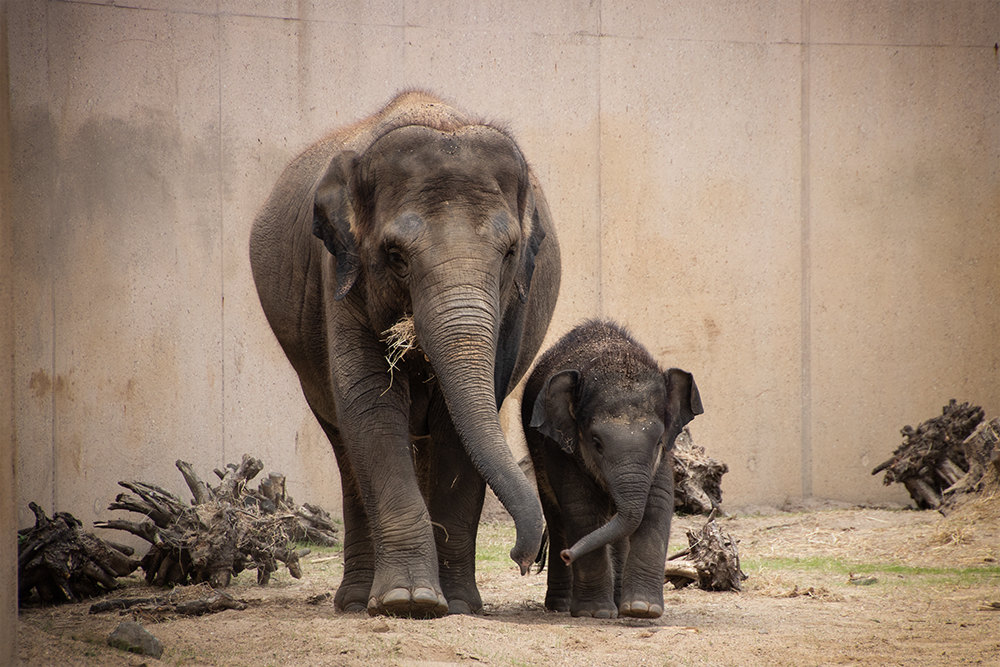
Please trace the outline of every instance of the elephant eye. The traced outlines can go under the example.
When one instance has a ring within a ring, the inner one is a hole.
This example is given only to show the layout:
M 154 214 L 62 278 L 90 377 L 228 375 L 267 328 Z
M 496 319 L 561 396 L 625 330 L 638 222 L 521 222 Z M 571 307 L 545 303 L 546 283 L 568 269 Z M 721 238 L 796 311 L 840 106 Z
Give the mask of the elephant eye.
M 599 436 L 594 436 L 593 441 L 594 449 L 598 455 L 603 455 L 604 448 L 603 443 Z
M 395 273 L 401 278 L 406 278 L 410 270 L 405 256 L 401 250 L 395 247 L 391 247 L 386 250 L 386 257 L 387 263 L 394 273 Z
M 505 259 L 510 259 L 516 255 L 517 249 L 517 243 L 513 243 L 507 250 L 505 255 Z

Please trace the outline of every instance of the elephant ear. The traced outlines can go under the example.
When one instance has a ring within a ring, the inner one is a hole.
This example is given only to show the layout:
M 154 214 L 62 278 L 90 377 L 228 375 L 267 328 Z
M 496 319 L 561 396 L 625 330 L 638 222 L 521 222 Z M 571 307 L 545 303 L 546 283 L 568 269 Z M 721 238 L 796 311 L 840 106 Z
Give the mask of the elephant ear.
M 668 436 L 668 449 L 672 447 L 675 439 L 685 425 L 692 421 L 695 416 L 704 412 L 699 391 L 692 374 L 677 368 L 670 368 L 664 373 L 667 395 L 667 413 L 664 417 L 665 430 Z
M 577 441 L 577 428 L 573 402 L 580 376 L 579 371 L 570 369 L 558 372 L 550 376 L 535 401 L 531 420 L 529 426 L 535 428 L 541 433 L 559 444 L 566 453 L 574 453 Z
M 546 234 L 540 222 L 538 209 L 535 204 L 534 187 L 529 176 L 525 176 L 525 181 L 523 201 L 519 201 L 520 213 L 522 220 L 529 215 L 531 230 L 526 242 L 520 269 L 515 280 L 515 285 L 521 302 L 526 304 L 530 289 L 530 285 L 535 266 L 535 260 Z
M 336 278 L 337 282 L 334 298 L 339 301 L 347 295 L 359 275 L 360 267 L 355 238 L 351 228 L 353 213 L 349 191 L 349 187 L 358 159 L 357 154 L 352 151 L 344 151 L 335 155 L 318 185 L 314 196 L 313 235 L 323 241 L 328 251 L 336 257 Z

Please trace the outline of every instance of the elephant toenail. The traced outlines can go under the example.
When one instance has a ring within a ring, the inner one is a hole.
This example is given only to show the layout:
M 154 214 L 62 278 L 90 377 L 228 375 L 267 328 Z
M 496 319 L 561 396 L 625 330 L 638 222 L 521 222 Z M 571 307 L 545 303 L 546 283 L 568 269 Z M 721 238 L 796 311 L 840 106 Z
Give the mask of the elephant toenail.
M 421 588 L 414 589 L 412 597 L 413 602 L 420 604 L 426 604 L 431 603 L 435 605 L 439 603 L 439 596 L 430 588 L 423 587 Z

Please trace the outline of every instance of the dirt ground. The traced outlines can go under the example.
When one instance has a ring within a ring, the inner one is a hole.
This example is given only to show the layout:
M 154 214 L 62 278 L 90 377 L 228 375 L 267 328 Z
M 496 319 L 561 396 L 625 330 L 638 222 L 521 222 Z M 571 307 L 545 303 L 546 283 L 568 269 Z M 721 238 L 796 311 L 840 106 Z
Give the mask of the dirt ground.
M 486 521 L 481 528 L 479 578 L 486 609 L 483 616 L 416 620 L 336 613 L 330 600 L 309 600 L 334 591 L 340 576 L 340 554 L 335 550 L 316 551 L 306 558 L 304 578 L 295 581 L 284 572 L 264 588 L 257 587 L 252 573 L 241 574 L 228 592 L 250 603 L 248 609 L 194 617 L 88 613 L 91 603 L 23 609 L 20 616 L 20 656 L 22 666 L 157 666 L 381 665 L 426 666 L 455 664 L 522 665 L 1000 665 L 1000 498 L 971 502 L 949 515 L 900 509 L 817 506 L 787 512 L 761 508 L 719 519 L 723 531 L 737 538 L 744 571 L 749 575 L 743 593 L 709 593 L 690 586 L 679 590 L 666 585 L 664 617 L 650 621 L 577 619 L 543 610 L 545 574 L 522 577 L 505 555 L 513 541 L 513 525 L 507 521 Z M 122 652 L 106 645 L 106 637 L 122 620 L 138 620 L 165 645 L 162 660 Z M 686 530 L 704 526 L 704 517 L 678 517 L 673 526 L 671 553 L 687 545 Z M 145 597 L 154 593 L 136 576 L 116 596 Z M 177 590 L 175 594 L 198 597 L 199 591 Z

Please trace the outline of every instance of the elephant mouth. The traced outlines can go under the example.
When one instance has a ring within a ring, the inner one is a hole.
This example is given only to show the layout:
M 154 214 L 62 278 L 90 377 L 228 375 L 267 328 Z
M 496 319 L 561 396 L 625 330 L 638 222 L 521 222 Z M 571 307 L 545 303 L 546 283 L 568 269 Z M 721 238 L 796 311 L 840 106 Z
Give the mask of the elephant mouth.
M 408 352 L 421 349 L 417 340 L 413 317 L 411 313 L 402 317 L 391 327 L 382 333 L 382 340 L 386 345 L 387 354 L 385 358 L 388 365 L 388 371 L 391 376 Z

